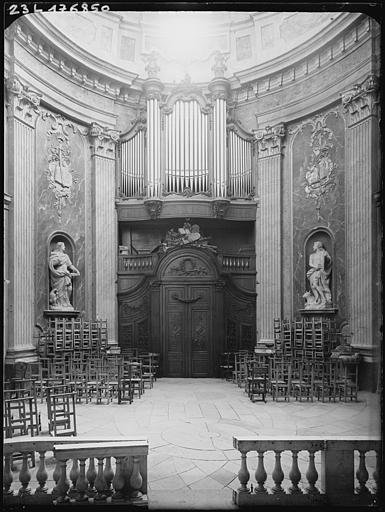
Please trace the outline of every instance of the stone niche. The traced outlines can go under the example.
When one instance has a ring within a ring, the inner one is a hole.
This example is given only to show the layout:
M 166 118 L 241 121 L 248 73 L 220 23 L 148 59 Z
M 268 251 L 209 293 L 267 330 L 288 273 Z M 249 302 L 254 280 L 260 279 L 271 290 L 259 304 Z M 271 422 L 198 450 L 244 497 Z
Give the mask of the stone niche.
M 47 261 L 49 261 L 50 255 L 56 248 L 57 244 L 60 242 L 64 243 L 65 247 L 65 252 L 68 256 L 72 264 L 76 267 L 76 250 L 74 242 L 69 235 L 63 232 L 54 233 L 48 244 L 48 248 Z M 47 267 L 47 295 L 45 313 L 52 317 L 60 313 L 51 308 L 50 303 L 51 286 L 50 281 L 50 273 L 48 265 Z M 77 293 L 82 275 L 74 279 L 72 279 L 72 291 L 70 300 L 75 312 L 77 309 Z

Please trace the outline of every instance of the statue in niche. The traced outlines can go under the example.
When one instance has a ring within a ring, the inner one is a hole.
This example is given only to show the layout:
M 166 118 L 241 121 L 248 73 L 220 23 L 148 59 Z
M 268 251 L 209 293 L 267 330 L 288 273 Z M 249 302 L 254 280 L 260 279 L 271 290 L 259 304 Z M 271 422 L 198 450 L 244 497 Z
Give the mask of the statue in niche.
M 49 259 L 50 278 L 51 290 L 49 295 L 50 309 L 52 310 L 65 311 L 71 311 L 74 309 L 70 301 L 72 293 L 72 279 L 75 277 L 80 276 L 78 269 L 73 265 L 69 257 L 65 252 L 65 246 L 64 242 L 57 242 L 55 248 L 51 253 Z
M 331 293 L 329 285 L 331 270 L 331 266 L 332 262 L 329 254 L 324 247 L 322 241 L 315 241 L 313 245 L 314 252 L 310 254 L 309 261 L 310 268 L 306 274 L 310 284 L 311 292 L 307 291 L 303 296 L 306 300 L 305 309 L 325 309 L 331 306 Z

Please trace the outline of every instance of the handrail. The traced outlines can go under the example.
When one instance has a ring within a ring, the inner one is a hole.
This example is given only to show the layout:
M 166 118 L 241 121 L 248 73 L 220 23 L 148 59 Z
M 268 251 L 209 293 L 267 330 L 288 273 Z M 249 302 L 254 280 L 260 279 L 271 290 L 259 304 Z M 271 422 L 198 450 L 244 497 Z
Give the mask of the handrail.
M 269 436 L 249 437 L 233 436 L 233 446 L 241 453 L 241 467 L 238 473 L 240 486 L 233 494 L 233 502 L 239 506 L 280 505 L 320 504 L 327 505 L 374 505 L 377 501 L 377 493 L 379 484 L 381 441 L 379 437 L 356 436 L 358 437 L 326 436 L 319 438 L 307 436 Z M 247 464 L 247 455 L 257 451 L 258 464 L 254 474 L 255 488 L 250 480 L 250 474 Z M 275 462 L 270 476 L 275 484 L 270 489 L 265 486 L 268 476 L 263 460 L 269 456 L 274 456 Z M 291 452 L 291 466 L 288 476 L 284 474 L 281 463 L 281 454 L 286 451 Z M 372 451 L 376 453 L 376 468 L 369 473 L 365 454 Z M 291 481 L 291 486 L 287 488 L 282 487 L 285 476 Z M 303 482 L 301 470 L 306 469 L 305 476 L 307 480 L 306 488 Z M 298 456 L 299 452 L 305 452 L 305 456 L 301 456 L 301 464 Z M 306 458 L 307 468 L 300 468 Z M 369 479 L 375 485 L 367 486 Z M 319 472 L 322 477 L 318 485 Z M 316 462 L 316 456 L 321 459 Z

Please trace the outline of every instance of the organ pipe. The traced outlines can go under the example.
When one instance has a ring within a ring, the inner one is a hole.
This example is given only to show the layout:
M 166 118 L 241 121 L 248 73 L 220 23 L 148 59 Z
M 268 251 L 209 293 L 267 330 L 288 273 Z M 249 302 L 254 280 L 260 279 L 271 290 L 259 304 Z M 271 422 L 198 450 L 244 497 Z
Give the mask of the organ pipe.
M 231 194 L 234 197 L 248 197 L 252 192 L 252 141 L 243 138 L 232 129 L 229 134 L 228 143 L 228 155 L 229 177 L 229 182 Z

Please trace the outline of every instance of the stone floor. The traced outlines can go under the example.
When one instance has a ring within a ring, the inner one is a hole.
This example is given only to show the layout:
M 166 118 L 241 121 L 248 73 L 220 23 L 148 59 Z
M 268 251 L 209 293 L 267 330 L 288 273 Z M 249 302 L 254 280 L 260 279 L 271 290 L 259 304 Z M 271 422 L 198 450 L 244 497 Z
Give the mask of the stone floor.
M 148 459 L 149 485 L 148 496 L 150 509 L 214 509 L 223 510 L 236 508 L 232 503 L 232 490 L 239 486 L 237 475 L 240 465 L 240 453 L 232 448 L 232 436 L 278 435 L 319 436 L 329 435 L 350 436 L 380 435 L 380 395 L 360 392 L 358 402 L 338 402 L 334 403 L 283 401 L 251 402 L 243 390 L 233 383 L 218 379 L 182 379 L 160 378 L 140 399 L 136 398 L 132 404 L 77 404 L 77 428 L 79 437 L 88 436 L 112 437 L 117 438 L 140 435 L 148 438 L 150 449 Z M 282 453 L 282 465 L 286 476 L 289 470 L 290 456 Z M 257 466 L 256 457 L 248 456 L 249 470 L 252 476 Z M 45 404 L 40 404 L 43 430 L 47 421 Z M 271 457 L 264 460 L 266 468 L 271 470 L 274 464 L 272 452 Z

